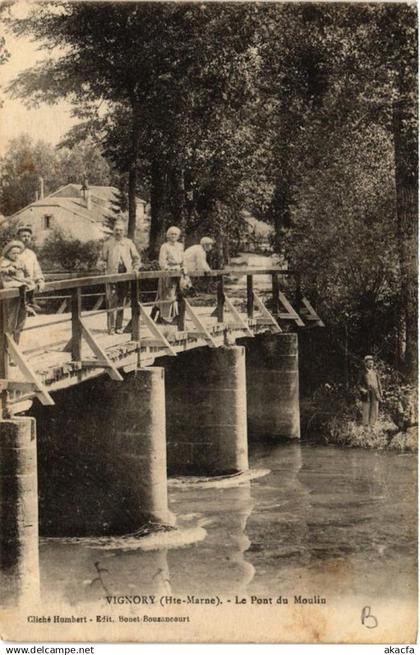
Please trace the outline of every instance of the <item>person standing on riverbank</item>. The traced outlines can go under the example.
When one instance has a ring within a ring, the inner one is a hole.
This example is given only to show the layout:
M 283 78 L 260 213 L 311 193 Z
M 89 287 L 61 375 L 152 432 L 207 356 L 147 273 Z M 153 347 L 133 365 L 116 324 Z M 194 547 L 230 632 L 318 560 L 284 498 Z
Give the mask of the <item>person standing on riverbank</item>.
M 374 426 L 378 418 L 379 402 L 383 400 L 382 395 L 382 388 L 380 379 L 374 365 L 374 358 L 370 355 L 366 355 L 364 358 L 364 369 L 361 382 L 360 389 L 362 400 L 362 422 L 364 426 Z

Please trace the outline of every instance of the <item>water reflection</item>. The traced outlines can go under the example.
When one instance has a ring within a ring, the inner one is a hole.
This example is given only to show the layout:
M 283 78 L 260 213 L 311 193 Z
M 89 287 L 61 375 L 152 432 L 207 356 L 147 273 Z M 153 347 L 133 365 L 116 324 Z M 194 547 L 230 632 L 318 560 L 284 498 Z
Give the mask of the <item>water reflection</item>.
M 60 540 L 43 542 L 40 553 L 42 589 L 44 596 L 74 605 L 80 602 L 97 603 L 107 595 L 148 594 L 193 594 L 206 596 L 241 593 L 292 596 L 296 594 L 330 596 L 357 595 L 405 598 L 408 602 L 416 599 L 416 457 L 387 452 L 290 444 L 252 444 L 251 462 L 254 467 L 271 469 L 271 474 L 235 488 L 199 488 L 192 486 L 170 490 L 170 505 L 182 530 L 200 525 L 208 531 L 205 539 L 187 547 L 149 551 L 93 548 L 84 542 L 68 544 Z
M 300 531 L 288 529 L 285 533 L 290 551 L 279 561 L 282 555 L 273 530 L 264 530 L 264 558 L 259 562 L 250 548 L 250 557 L 260 574 L 251 587 L 251 591 L 292 594 L 301 592 L 308 596 L 322 594 L 330 597 L 361 594 L 368 597 L 388 595 L 414 597 L 416 589 L 416 460 L 414 456 L 407 457 L 388 452 L 343 449 L 291 444 L 265 452 L 262 448 L 256 454 L 256 463 L 266 465 L 269 459 L 272 470 L 271 485 L 280 489 L 285 470 L 296 470 L 296 448 L 301 452 L 301 465 L 297 472 L 294 486 L 292 478 L 287 497 Z M 252 541 L 261 533 L 261 516 L 257 522 L 253 514 L 248 523 L 248 533 Z M 254 492 L 256 506 L 260 506 L 260 498 L 265 498 L 267 481 L 261 479 Z M 285 519 L 283 506 L 277 516 Z
M 166 550 L 156 550 L 147 552 L 114 550 L 103 550 L 84 546 L 83 542 L 72 544 L 65 544 L 58 540 L 51 540 L 41 545 L 41 563 L 42 597 L 53 603 L 76 605 L 80 603 L 92 603 L 105 602 L 106 596 L 145 595 L 153 594 L 158 595 L 171 593 L 170 578 Z
M 254 505 L 251 493 L 251 482 L 231 488 L 196 489 L 192 488 L 172 495 L 172 510 L 177 513 L 180 525 L 189 520 L 196 520 L 208 530 L 208 536 L 202 543 L 185 552 L 174 550 L 169 552 L 168 557 L 171 574 L 172 588 L 175 593 L 227 594 L 245 591 L 255 573 L 254 566 L 246 559 L 246 553 L 250 546 L 250 542 L 246 532 L 246 524 Z M 185 507 L 189 508 L 190 514 L 182 513 Z

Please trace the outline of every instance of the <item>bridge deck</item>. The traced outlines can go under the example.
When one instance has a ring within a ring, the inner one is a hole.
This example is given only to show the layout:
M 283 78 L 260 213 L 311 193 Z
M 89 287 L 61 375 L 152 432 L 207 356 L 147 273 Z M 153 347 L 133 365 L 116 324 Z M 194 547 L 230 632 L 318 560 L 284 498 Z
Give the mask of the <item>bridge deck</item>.
M 256 269 L 249 268 L 239 271 L 228 269 L 213 271 L 206 275 L 207 280 L 215 278 L 217 290 L 190 301 L 179 292 L 179 272 L 162 271 L 104 275 L 58 280 L 48 283 L 39 301 L 47 301 L 46 309 L 51 310 L 51 302 L 65 298 L 70 304 L 71 313 L 41 314 L 27 320 L 18 346 L 8 328 L 8 301 L 20 297 L 19 289 L 0 289 L 0 403 L 3 416 L 27 410 L 36 396 L 45 404 L 54 404 L 51 393 L 105 373 L 117 380 L 123 380 L 120 371 L 127 372 L 141 366 L 151 366 L 157 358 L 204 346 L 217 347 L 245 336 L 251 337 L 264 331 L 281 332 L 279 321 L 288 320 L 301 327 L 305 325 L 302 316 L 313 325 L 323 324 L 306 298 L 301 295 L 298 274 L 280 269 Z M 140 285 L 162 278 L 175 278 L 178 288 L 178 299 L 180 314 L 178 327 L 157 325 L 150 319 L 151 303 L 143 303 L 141 298 L 151 292 Z M 119 283 L 130 284 L 130 301 L 125 309 L 125 333 L 109 335 L 107 328 L 107 310 L 82 310 L 84 294 L 91 307 L 98 288 L 105 289 L 98 294 L 102 299 Z M 279 284 L 279 276 L 294 276 L 297 303 L 300 314 L 293 308 Z M 270 296 L 271 310 L 266 308 L 267 292 Z
M 120 368 L 127 372 L 137 367 L 153 365 L 156 358 L 182 352 L 207 345 L 223 345 L 227 336 L 231 343 L 242 336 L 250 336 L 245 329 L 226 313 L 224 323 L 218 323 L 217 318 L 211 315 L 215 307 L 194 307 L 194 311 L 214 340 L 214 344 L 198 333 L 192 319 L 185 317 L 185 331 L 179 332 L 175 326 L 157 326 L 175 352 L 171 352 L 154 337 L 149 328 L 140 321 L 140 342 L 133 341 L 129 333 L 108 335 L 105 314 L 90 315 L 94 312 L 83 312 L 83 318 L 98 344 L 105 352 L 116 368 Z M 41 315 L 28 319 L 20 343 L 20 349 L 25 356 L 26 361 L 49 392 L 65 388 L 106 372 L 106 368 L 94 365 L 96 359 L 89 345 L 83 339 L 82 344 L 81 362 L 73 362 L 71 353 L 63 351 L 71 336 L 71 314 L 59 314 L 59 318 L 68 321 L 52 326 L 48 325 L 57 316 Z M 10 393 L 9 404 L 14 412 L 23 411 L 29 406 L 34 392 L 16 392 Z M 248 319 L 246 312 L 241 312 L 238 306 L 238 313 L 245 324 L 256 334 L 268 330 L 267 320 L 260 318 Z M 15 381 L 24 381 L 24 376 L 19 368 L 12 364 L 9 369 L 8 379 Z M 131 310 L 127 306 L 124 316 L 124 327 L 131 318 Z M 152 308 L 147 308 L 148 316 Z

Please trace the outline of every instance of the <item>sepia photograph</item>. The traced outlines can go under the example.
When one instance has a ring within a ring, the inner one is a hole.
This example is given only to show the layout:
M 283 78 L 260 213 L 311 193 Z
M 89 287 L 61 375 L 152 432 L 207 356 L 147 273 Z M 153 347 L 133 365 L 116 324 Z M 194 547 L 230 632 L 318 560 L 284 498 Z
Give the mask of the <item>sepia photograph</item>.
M 417 7 L 414 2 L 184 1 L 6 0 L 0 1 L 0 638 L 6 642 L 137 643 L 380 644 L 416 644 L 418 618 L 418 458 L 418 98 Z

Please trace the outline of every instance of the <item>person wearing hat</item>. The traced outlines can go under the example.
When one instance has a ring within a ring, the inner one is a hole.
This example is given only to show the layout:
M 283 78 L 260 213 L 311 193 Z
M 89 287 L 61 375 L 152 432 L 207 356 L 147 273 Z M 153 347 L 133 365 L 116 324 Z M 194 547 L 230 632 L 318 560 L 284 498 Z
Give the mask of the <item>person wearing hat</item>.
M 200 243 L 187 248 L 184 253 L 184 268 L 186 273 L 189 274 L 200 272 L 208 273 L 211 269 L 207 261 L 207 253 L 212 250 L 214 242 L 212 238 L 206 236 L 201 238 Z
M 101 260 L 99 264 L 100 268 L 104 269 L 107 274 L 128 273 L 138 269 L 140 265 L 140 256 L 133 241 L 124 236 L 125 227 L 123 222 L 119 219 L 114 223 L 113 234 L 104 244 Z M 108 330 L 110 334 L 116 333 L 121 334 L 123 330 L 122 328 L 124 311 L 123 307 L 129 292 L 129 285 L 124 282 L 112 285 L 111 294 L 108 300 L 109 307 L 120 307 L 118 311 L 108 313 Z
M 24 244 L 18 240 L 12 240 L 5 245 L 2 252 L 2 257 L 0 261 L 0 279 L 2 288 L 18 288 L 24 291 L 31 291 L 35 288 L 35 284 L 25 263 L 21 260 L 21 256 L 25 248 Z M 26 303 L 26 294 L 23 293 L 19 298 L 12 298 L 6 301 L 6 309 L 8 324 L 8 331 L 13 337 L 14 341 L 18 344 L 25 323 L 27 311 L 29 308 Z
M 374 358 L 370 355 L 366 355 L 364 358 L 364 370 L 362 376 L 360 388 L 362 403 L 362 422 L 364 426 L 374 426 L 378 417 L 379 402 L 383 400 L 381 382 L 378 374 L 374 366 Z
M 23 225 L 18 227 L 17 234 L 18 238 L 24 245 L 24 249 L 20 256 L 20 260 L 24 262 L 29 273 L 36 286 L 36 291 L 42 291 L 45 287 L 45 280 L 37 256 L 30 246 L 33 244 L 33 233 L 31 225 Z

